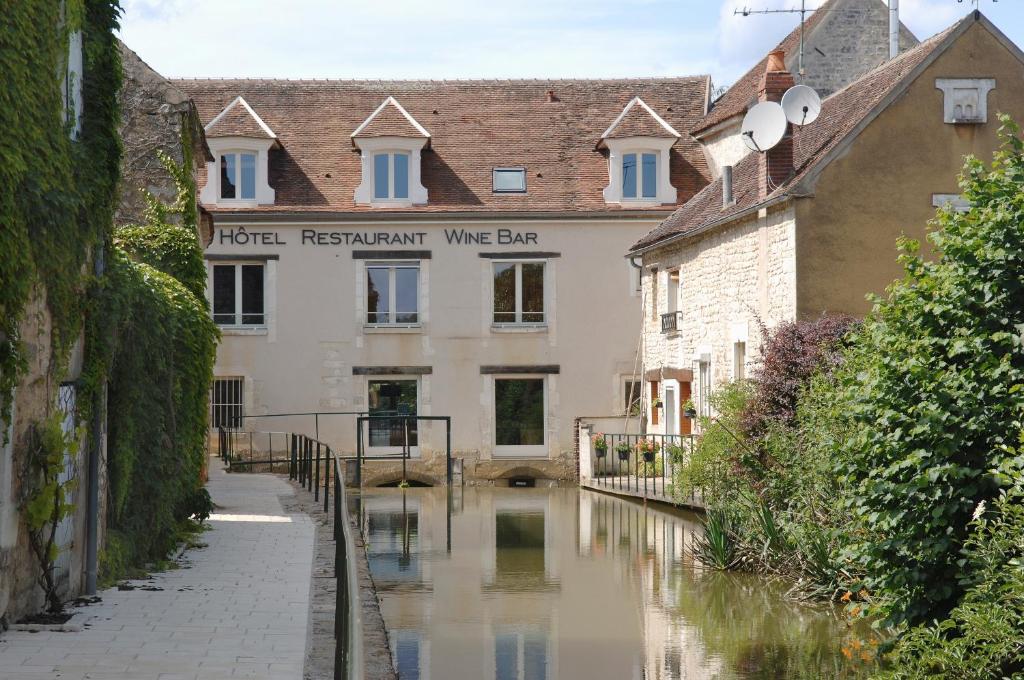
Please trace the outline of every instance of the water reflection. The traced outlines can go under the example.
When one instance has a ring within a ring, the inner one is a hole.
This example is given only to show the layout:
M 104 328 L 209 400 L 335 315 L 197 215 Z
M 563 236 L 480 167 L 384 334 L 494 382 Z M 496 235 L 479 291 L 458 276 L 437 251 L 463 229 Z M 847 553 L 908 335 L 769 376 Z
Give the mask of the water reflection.
M 378 489 L 365 493 L 359 505 L 368 554 L 401 678 L 514 680 L 597 679 L 649 680 L 858 677 L 838 651 L 845 628 L 831 609 L 800 606 L 784 599 L 784 586 L 755 578 L 700 570 L 693 562 L 690 549 L 700 526 L 694 516 L 651 508 L 592 492 L 569 489 L 456 489 L 450 497 L 444 488 L 427 489 Z

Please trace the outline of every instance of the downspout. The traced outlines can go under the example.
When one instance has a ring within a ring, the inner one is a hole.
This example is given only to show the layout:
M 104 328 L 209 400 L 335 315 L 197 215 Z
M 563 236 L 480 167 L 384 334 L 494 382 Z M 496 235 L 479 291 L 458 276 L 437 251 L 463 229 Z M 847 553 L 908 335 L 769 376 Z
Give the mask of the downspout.
M 900 20 L 899 15 L 899 0 L 889 0 L 889 56 L 890 60 L 896 58 L 899 54 L 900 49 L 899 46 Z
M 92 414 L 92 442 L 89 450 L 88 469 L 87 514 L 86 575 L 85 591 L 87 595 L 95 595 L 97 591 L 99 525 L 99 482 L 100 462 L 104 437 L 103 430 L 105 419 L 106 386 L 105 381 L 97 393 L 93 395 Z M 105 253 L 104 246 L 101 242 L 96 251 L 94 266 L 94 272 L 97 277 L 101 277 L 105 270 Z
M 633 256 L 627 258 L 631 266 L 638 270 L 641 283 L 641 318 L 640 335 L 634 361 L 634 372 L 633 377 L 634 383 L 639 384 L 640 409 L 637 415 L 638 421 L 638 430 L 640 434 L 646 433 L 647 412 L 644 408 L 645 382 L 644 377 L 645 373 L 644 352 L 645 348 L 646 300 L 642 284 L 642 277 L 643 265 L 636 263 L 636 259 L 643 256 Z M 628 435 L 631 417 L 627 403 L 625 429 Z M 639 375 L 636 373 L 639 365 Z

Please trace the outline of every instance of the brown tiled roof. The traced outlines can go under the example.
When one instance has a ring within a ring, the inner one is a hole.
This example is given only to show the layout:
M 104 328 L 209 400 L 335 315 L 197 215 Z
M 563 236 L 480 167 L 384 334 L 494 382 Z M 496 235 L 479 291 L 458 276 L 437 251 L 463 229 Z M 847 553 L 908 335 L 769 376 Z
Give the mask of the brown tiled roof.
M 602 139 L 610 139 L 647 136 L 648 137 L 673 137 L 677 138 L 681 136 L 676 130 L 669 128 L 649 106 L 639 98 L 635 98 L 630 102 L 617 120 L 602 134 Z
M 735 116 L 742 114 L 757 100 L 760 79 L 765 70 L 768 58 L 766 54 L 757 64 L 730 86 L 728 90 L 714 104 L 709 113 L 696 125 L 688 129 L 692 134 L 696 135 Z M 822 22 L 827 13 L 838 0 L 825 0 L 806 20 L 804 30 L 805 36 Z M 776 49 L 781 49 L 788 55 L 795 54 L 799 49 L 801 28 L 798 26 L 777 45 Z
M 205 131 L 208 138 L 231 136 L 270 139 L 276 138 L 274 134 L 266 126 L 243 98 L 239 97 L 231 102 L 208 123 Z
M 430 137 L 429 133 L 405 112 L 393 98 L 388 97 L 372 115 L 363 122 L 352 136 L 357 137 L 382 137 L 386 136 L 403 137 Z
M 422 154 L 422 178 L 429 195 L 429 204 L 409 211 L 618 211 L 620 206 L 606 204 L 601 193 L 608 181 L 607 154 L 595 148 L 595 142 L 631 99 L 639 96 L 677 130 L 687 130 L 703 116 L 709 79 L 702 77 L 616 80 L 390 81 L 181 80 L 173 82 L 193 98 L 204 121 L 211 119 L 237 96 L 243 96 L 277 135 L 282 148 L 270 151 L 269 183 L 276 190 L 276 204 L 244 211 L 371 211 L 375 208 L 354 205 L 354 191 L 360 180 L 360 159 L 350 134 L 390 95 L 431 133 L 431 148 Z M 699 142 L 685 135 L 673 148 L 670 157 L 670 180 L 677 189 L 680 205 L 709 182 L 709 171 Z M 529 191 L 525 195 L 492 193 L 492 167 L 526 167 Z M 556 101 L 549 101 L 548 90 L 554 90 Z M 230 209 L 206 206 L 218 212 Z
M 759 199 L 758 175 L 759 153 L 748 154 L 733 168 L 733 205 L 723 209 L 722 179 L 715 180 L 634 245 L 632 251 L 645 249 L 666 239 L 682 235 L 699 233 L 764 203 L 786 196 L 802 180 L 874 110 L 904 79 L 941 46 L 947 44 L 944 40 L 974 17 L 970 16 L 865 75 L 823 101 L 820 117 L 810 125 L 794 129 L 794 175 L 763 200 Z

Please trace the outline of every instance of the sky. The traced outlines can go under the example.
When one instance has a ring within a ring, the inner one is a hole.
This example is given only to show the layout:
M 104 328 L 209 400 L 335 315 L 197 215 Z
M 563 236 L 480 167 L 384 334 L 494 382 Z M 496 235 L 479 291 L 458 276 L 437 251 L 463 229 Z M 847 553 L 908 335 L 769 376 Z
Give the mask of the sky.
M 122 39 L 158 72 L 168 77 L 333 78 L 536 78 L 673 76 L 711 74 L 717 87 L 730 84 L 800 22 L 797 14 L 735 16 L 735 9 L 788 9 L 800 6 L 800 0 L 517 0 L 511 3 L 490 0 L 219 0 L 123 0 Z M 974 0 L 901 0 L 902 20 L 920 39 L 935 34 L 973 9 Z M 977 0 L 981 10 L 1017 44 L 1024 46 L 1024 0 Z M 806 0 L 806 7 L 817 7 L 824 0 Z

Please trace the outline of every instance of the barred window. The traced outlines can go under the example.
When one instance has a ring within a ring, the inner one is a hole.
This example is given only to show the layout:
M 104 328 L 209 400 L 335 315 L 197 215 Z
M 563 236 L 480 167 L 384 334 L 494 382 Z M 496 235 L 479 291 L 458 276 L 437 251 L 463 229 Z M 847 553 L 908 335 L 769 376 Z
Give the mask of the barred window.
M 241 427 L 243 412 L 243 377 L 229 377 L 227 378 L 215 378 L 212 385 L 211 404 L 211 427 L 216 428 L 220 427 L 237 429 Z

